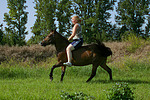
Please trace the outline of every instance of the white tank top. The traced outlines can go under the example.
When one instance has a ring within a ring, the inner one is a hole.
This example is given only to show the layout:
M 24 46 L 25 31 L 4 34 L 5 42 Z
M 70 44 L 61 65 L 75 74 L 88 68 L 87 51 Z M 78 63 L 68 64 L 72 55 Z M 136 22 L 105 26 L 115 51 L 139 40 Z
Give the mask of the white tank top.
M 82 29 L 80 24 L 79 23 L 75 23 L 78 24 L 79 27 L 77 28 L 76 33 L 76 35 L 72 38 L 74 39 L 78 39 L 83 38 L 82 35 Z

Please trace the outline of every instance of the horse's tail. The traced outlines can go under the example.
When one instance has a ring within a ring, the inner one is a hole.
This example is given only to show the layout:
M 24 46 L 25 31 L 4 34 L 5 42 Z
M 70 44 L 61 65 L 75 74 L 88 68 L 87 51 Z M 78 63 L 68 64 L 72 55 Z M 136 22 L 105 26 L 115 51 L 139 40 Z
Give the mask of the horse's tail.
M 110 48 L 105 46 L 104 43 L 103 43 L 99 40 L 95 39 L 98 45 L 99 50 L 101 51 L 101 55 L 106 57 L 112 55 L 112 52 Z

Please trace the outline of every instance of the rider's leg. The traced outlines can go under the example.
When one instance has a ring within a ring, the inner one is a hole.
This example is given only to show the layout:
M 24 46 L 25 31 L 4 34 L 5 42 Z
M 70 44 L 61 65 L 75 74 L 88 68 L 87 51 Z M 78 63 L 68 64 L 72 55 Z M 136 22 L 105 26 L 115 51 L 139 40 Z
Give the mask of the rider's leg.
M 72 63 L 71 62 L 72 58 L 72 52 L 71 51 L 75 49 L 71 43 L 66 49 L 67 53 L 68 62 Z
M 72 52 L 71 51 L 75 49 L 72 44 L 69 44 L 67 48 L 66 49 L 67 54 L 68 62 L 64 63 L 64 65 L 71 66 L 73 64 L 71 63 L 72 57 Z

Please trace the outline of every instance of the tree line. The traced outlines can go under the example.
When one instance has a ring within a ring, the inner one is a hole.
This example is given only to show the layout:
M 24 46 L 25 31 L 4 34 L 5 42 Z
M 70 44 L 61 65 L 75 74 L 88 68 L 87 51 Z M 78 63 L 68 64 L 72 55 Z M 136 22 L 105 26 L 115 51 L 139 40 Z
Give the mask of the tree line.
M 6 22 L 7 26 L 8 27 L 3 28 L 3 26 L 0 22 L 0 44 L 5 45 L 3 44 L 7 44 L 11 46 L 14 45 L 18 45 L 20 46 L 28 44 L 38 43 L 52 30 L 56 28 L 58 32 L 67 37 L 71 34 L 71 30 L 72 26 L 71 21 L 71 16 L 75 14 L 79 15 L 81 18 L 82 31 L 84 39 L 85 42 L 88 43 L 95 42 L 93 38 L 99 39 L 101 41 L 121 41 L 122 37 L 132 33 L 138 37 L 149 38 L 150 36 L 150 1 L 148 0 L 118 0 L 120 1 L 112 0 L 34 0 L 35 5 L 34 9 L 36 10 L 36 20 L 34 24 L 31 28 L 32 31 L 30 31 L 34 34 L 26 43 L 25 39 L 25 35 L 29 33 L 26 31 L 26 27 L 25 25 L 27 24 L 28 12 L 25 11 L 27 7 L 25 4 L 26 4 L 26 0 L 7 0 L 7 4 L 8 6 L 9 12 L 4 14 L 4 22 Z M 107 21 L 111 18 L 110 10 L 111 12 L 113 10 L 116 5 L 116 10 L 117 14 L 115 18 L 116 23 L 114 25 L 113 23 Z

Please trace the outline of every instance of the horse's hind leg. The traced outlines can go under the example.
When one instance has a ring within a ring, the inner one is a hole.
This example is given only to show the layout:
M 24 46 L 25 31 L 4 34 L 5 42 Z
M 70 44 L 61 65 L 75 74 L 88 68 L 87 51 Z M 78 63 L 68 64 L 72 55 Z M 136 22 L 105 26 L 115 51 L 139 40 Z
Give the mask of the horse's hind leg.
M 110 80 L 112 80 L 112 71 L 106 64 L 105 62 L 103 65 L 100 66 L 109 73 Z
M 93 65 L 92 70 L 92 71 L 90 78 L 85 82 L 89 82 L 96 74 L 97 69 L 98 65 Z

